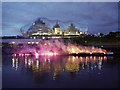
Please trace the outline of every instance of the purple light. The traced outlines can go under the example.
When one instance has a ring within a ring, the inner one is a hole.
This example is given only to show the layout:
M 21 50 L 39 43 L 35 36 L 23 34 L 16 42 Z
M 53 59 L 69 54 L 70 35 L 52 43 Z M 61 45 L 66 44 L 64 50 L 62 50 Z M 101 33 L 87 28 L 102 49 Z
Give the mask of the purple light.
M 24 44 L 24 46 L 23 46 L 21 50 L 21 48 L 17 50 L 16 50 L 16 46 L 15 48 L 16 52 L 15 50 L 15 53 L 18 53 L 19 56 L 24 56 L 24 55 L 26 56 L 33 55 L 37 58 L 39 58 L 40 54 L 42 56 L 52 56 L 61 55 L 68 54 L 72 54 L 77 53 L 75 54 L 83 53 L 87 53 L 91 54 L 98 53 L 102 53 L 106 54 L 107 52 L 106 50 L 97 48 L 95 47 L 88 47 L 80 45 L 73 44 L 69 43 L 65 43 L 64 41 L 57 39 L 59 40 L 55 39 L 50 39 L 52 40 L 42 40 L 39 42 L 34 42 L 38 44 L 34 45 L 34 44 L 27 45 L 29 44 Z M 35 43 L 33 42 L 28 42 L 31 43 Z

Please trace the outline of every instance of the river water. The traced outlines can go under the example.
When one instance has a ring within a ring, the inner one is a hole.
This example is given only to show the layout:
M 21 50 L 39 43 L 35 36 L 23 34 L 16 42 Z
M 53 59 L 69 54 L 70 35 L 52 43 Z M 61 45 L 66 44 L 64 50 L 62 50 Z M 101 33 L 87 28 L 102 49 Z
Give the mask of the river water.
M 33 56 L 14 56 L 11 54 L 5 54 L 3 51 L 2 56 L 2 88 L 119 88 L 120 79 L 119 76 L 120 70 L 120 66 L 119 57 L 115 56 L 64 56 L 60 55 L 52 56 L 42 56 L 38 58 L 36 58 Z
M 97 57 L 95 56 L 90 57 L 86 56 L 87 57 L 69 56 L 62 56 L 44 57 L 40 57 L 37 59 L 33 58 L 35 57 L 17 56 L 16 57 L 9 55 L 3 55 L 3 69 L 2 67 L 3 74 L 2 72 L 3 80 L 3 88 L 51 88 L 49 87 L 58 88 L 66 87 L 73 88 L 118 88 L 119 84 L 119 64 L 117 64 L 115 59 L 114 57 L 98 56 Z

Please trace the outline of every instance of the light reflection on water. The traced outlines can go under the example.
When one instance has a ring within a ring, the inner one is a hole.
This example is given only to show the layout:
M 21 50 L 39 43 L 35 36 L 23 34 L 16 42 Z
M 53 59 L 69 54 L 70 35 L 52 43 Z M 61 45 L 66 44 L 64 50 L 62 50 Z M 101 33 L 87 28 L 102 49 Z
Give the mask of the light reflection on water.
M 12 56 L 12 65 L 11 65 L 14 69 L 15 70 L 17 71 L 18 70 L 23 66 L 26 68 L 30 68 L 31 69 L 33 73 L 52 73 L 53 80 L 55 80 L 60 74 L 64 72 L 69 73 L 69 72 L 72 73 L 76 73 L 81 71 L 82 70 L 94 70 L 96 69 L 101 70 L 102 68 L 103 62 L 107 60 L 107 57 L 105 56 L 85 56 L 87 57 L 78 56 L 80 57 L 76 56 L 64 56 L 60 57 L 62 56 L 46 57 L 40 57 L 37 59 L 33 57 L 29 56 L 22 56 L 24 57 L 18 56 Z

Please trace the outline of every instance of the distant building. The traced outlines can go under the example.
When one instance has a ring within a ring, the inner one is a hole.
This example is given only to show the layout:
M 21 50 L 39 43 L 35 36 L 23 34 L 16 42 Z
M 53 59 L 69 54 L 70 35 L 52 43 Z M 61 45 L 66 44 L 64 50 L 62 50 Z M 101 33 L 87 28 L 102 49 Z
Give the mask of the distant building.
M 40 19 L 36 20 L 28 30 L 27 32 L 28 36 L 33 36 L 38 35 L 36 36 L 42 35 L 46 35 L 51 34 L 51 31 L 49 27 L 39 18 Z
M 76 35 L 85 34 L 85 32 L 80 31 L 72 24 L 64 31 L 64 35 Z
M 60 27 L 59 23 L 57 22 L 53 28 L 53 34 L 57 35 L 61 35 L 62 33 L 62 29 Z
M 38 18 L 31 26 L 28 30 L 25 35 L 28 37 L 36 39 L 37 38 L 41 38 L 43 35 L 44 39 L 46 37 L 51 37 L 55 36 L 53 37 L 60 35 L 58 36 L 62 35 L 66 35 L 64 36 L 70 35 L 68 36 L 73 35 L 77 35 L 78 36 L 87 34 L 85 33 L 87 32 L 79 31 L 79 29 L 78 29 L 72 24 L 63 32 L 58 22 L 56 22 L 56 23 L 53 27 L 53 29 L 51 29 L 47 26 L 45 22 L 42 22 L 44 21 L 40 19 L 42 18 Z

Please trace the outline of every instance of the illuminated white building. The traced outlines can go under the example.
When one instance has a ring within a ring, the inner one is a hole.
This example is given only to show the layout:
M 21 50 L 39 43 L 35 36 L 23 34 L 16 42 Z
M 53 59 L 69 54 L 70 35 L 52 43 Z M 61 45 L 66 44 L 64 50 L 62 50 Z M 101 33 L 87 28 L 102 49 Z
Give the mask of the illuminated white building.
M 26 33 L 26 36 L 34 39 L 44 37 L 44 38 L 47 37 L 54 37 L 60 35 L 58 36 L 63 35 L 63 36 L 66 35 L 64 36 L 70 35 L 68 36 L 73 35 L 78 35 L 76 36 L 84 35 L 87 33 L 85 32 L 79 31 L 79 29 L 78 29 L 72 24 L 63 32 L 58 22 L 56 22 L 56 23 L 53 27 L 53 29 L 50 29 L 39 17 L 31 26 Z
M 62 33 L 62 28 L 61 30 L 59 23 L 58 25 L 58 21 L 53 28 L 53 34 L 57 35 L 61 35 Z
M 85 33 L 81 31 L 80 31 L 72 24 L 64 31 L 64 35 L 80 35 Z
M 27 32 L 28 36 L 33 36 L 46 35 L 50 35 L 51 33 L 51 31 L 49 27 L 39 18 L 40 19 L 36 20 L 28 30 Z

